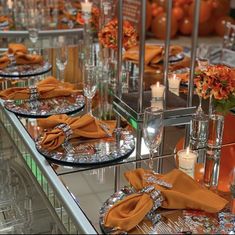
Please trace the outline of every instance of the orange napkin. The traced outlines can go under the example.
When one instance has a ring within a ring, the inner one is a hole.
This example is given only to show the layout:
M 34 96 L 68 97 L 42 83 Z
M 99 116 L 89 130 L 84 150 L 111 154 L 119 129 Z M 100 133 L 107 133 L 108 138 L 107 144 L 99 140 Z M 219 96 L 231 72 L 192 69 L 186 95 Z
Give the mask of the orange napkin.
M 145 64 L 149 64 L 150 62 L 153 58 L 162 58 L 162 56 L 163 48 L 161 46 L 157 45 L 145 45 Z M 138 45 L 131 48 L 125 52 L 123 58 L 126 60 L 132 60 L 134 62 L 138 63 L 139 61 L 139 45 Z
M 7 55 L 4 55 L 0 57 L 0 69 L 4 69 L 5 68 L 10 64 L 10 60 Z
M 20 65 L 27 64 L 39 64 L 43 62 L 43 59 L 41 55 L 27 54 L 25 54 L 21 52 L 17 52 L 15 55 L 16 64 Z
M 0 16 L 0 23 L 2 23 L 8 21 L 9 21 L 9 20 L 8 16 Z
M 15 54 L 19 52 L 24 53 L 22 54 L 27 54 L 28 52 L 28 50 L 23 44 L 11 43 L 8 45 L 8 53 L 11 54 Z
M 78 117 L 73 118 L 63 114 L 59 115 L 53 115 L 48 118 L 44 119 L 40 119 L 38 122 L 39 126 L 45 129 L 54 128 L 54 129 L 45 132 L 41 142 L 41 145 L 44 149 L 53 150 L 59 147 L 63 144 L 65 140 L 65 136 L 64 132 L 60 129 L 55 127 L 60 124 L 64 123 L 70 126 L 70 127 L 73 132 L 71 138 L 83 137 L 88 138 L 99 138 L 108 137 L 107 132 L 103 129 L 101 125 L 106 125 L 110 134 L 112 134 L 116 126 L 116 121 L 102 121 L 95 118 L 95 117 L 88 114 Z
M 55 78 L 51 76 L 41 81 L 36 85 L 39 95 L 41 99 L 58 97 L 63 96 L 69 96 L 73 94 L 78 93 L 78 90 L 75 90 L 73 85 L 69 83 L 63 83 L 59 81 Z M 30 97 L 30 91 L 28 87 L 14 87 L 6 89 L 0 92 L 0 98 L 4 99 L 17 100 L 22 100 L 31 98 Z
M 138 191 L 151 184 L 146 182 L 145 174 L 150 174 L 167 182 L 172 184 L 173 188 L 169 189 L 156 184 L 152 184 L 156 189 L 160 190 L 164 198 L 164 200 L 161 207 L 169 209 L 194 209 L 214 213 L 223 209 L 228 202 L 216 194 L 209 190 L 204 188 L 183 172 L 177 169 L 173 170 L 167 174 L 163 175 L 154 175 L 150 170 L 138 169 L 137 170 L 126 172 L 125 176 L 132 186 Z M 153 203 L 149 194 L 143 193 L 135 193 L 127 197 L 113 206 L 107 213 L 105 217 L 105 226 L 110 227 L 116 227 L 124 231 L 129 231 L 139 224 L 150 210 Z

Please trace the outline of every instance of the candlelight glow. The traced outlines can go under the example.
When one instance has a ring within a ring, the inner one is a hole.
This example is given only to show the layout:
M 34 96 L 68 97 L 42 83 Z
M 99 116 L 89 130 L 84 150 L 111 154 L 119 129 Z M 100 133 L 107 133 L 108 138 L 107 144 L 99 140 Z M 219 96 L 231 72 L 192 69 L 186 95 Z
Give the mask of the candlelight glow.
M 160 86 L 159 82 L 156 83 L 157 87 L 161 87 Z

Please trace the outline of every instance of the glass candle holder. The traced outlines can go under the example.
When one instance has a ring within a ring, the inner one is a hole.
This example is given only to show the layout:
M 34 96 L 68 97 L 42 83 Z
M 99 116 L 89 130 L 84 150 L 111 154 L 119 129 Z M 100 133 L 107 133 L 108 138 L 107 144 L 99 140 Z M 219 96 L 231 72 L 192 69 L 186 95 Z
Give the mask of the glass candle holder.
M 187 174 L 191 177 L 194 178 L 195 165 L 197 160 L 198 155 L 196 151 L 191 150 L 188 148 L 186 149 L 185 149 L 178 151 L 177 156 L 178 154 L 178 165 L 179 169 Z

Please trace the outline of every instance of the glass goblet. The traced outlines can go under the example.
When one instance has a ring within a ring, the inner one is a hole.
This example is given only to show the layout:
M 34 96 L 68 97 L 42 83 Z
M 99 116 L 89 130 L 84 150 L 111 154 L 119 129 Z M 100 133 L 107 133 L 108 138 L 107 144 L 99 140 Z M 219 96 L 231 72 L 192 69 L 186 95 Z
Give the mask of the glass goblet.
M 27 10 L 28 22 L 27 27 L 29 35 L 29 38 L 33 45 L 33 53 L 36 53 L 36 44 L 38 40 L 39 36 L 40 23 L 39 18 L 40 20 L 40 14 L 39 10 L 35 7 L 36 8 L 31 8 Z
M 98 83 L 96 68 L 95 66 L 89 64 L 85 64 L 83 70 L 83 87 L 84 95 L 86 96 L 87 100 L 87 113 L 91 114 L 92 116 L 92 98 L 95 96 L 97 88 L 97 81 Z
M 67 46 L 61 46 L 57 48 L 56 49 L 56 64 L 57 68 L 59 71 L 59 80 L 63 82 L 64 82 L 64 71 L 68 62 L 68 50 Z
M 152 107 L 149 107 L 145 109 L 144 113 L 143 132 L 144 141 L 146 145 L 150 152 L 149 167 L 152 171 L 153 169 L 153 163 L 154 151 L 156 151 L 160 144 L 161 144 L 163 132 L 163 110 Z

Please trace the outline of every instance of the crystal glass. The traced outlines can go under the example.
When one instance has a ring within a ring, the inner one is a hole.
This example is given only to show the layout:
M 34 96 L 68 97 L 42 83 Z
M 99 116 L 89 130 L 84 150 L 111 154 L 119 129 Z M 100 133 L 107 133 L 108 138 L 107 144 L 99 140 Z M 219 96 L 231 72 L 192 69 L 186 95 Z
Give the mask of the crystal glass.
M 66 66 L 68 62 L 68 47 L 65 45 L 59 45 L 58 49 L 57 47 L 56 50 L 56 65 L 59 72 L 59 80 L 63 82 L 64 82 L 64 73 Z
M 25 4 L 27 15 L 27 27 L 29 35 L 29 38 L 33 45 L 34 50 L 36 48 L 36 44 L 38 40 L 39 35 L 40 23 L 41 15 L 40 11 L 40 7 L 37 6 L 37 4 L 36 0 L 26 0 L 26 4 Z
M 209 64 L 209 58 L 210 50 L 208 46 L 209 45 L 204 44 L 200 44 L 197 51 L 197 57 L 198 69 L 201 71 L 207 70 L 206 69 Z M 199 95 L 198 94 L 199 99 L 199 103 L 198 107 L 196 111 L 197 114 L 202 115 L 204 114 L 202 107 L 202 97 Z
M 90 113 L 92 116 L 92 99 L 95 95 L 96 94 L 97 86 L 98 79 L 96 66 L 95 66 L 91 64 L 85 64 L 83 68 L 83 87 L 84 95 L 86 96 L 87 100 L 87 113 Z
M 162 139 L 163 129 L 163 112 L 161 109 L 157 109 L 153 107 L 149 107 L 145 109 L 144 114 L 143 133 L 144 141 L 150 152 L 149 167 L 152 171 L 153 169 L 153 161 L 154 153 L 157 149 L 161 143 Z

